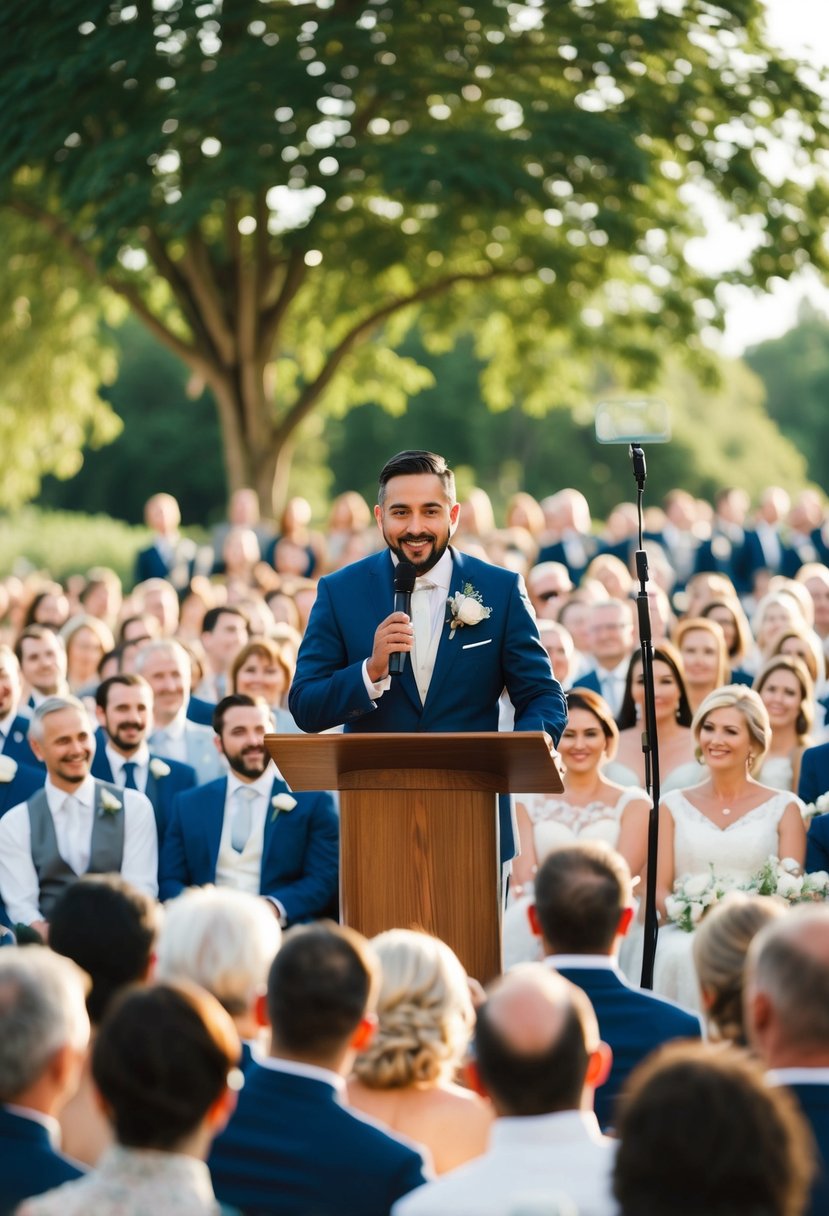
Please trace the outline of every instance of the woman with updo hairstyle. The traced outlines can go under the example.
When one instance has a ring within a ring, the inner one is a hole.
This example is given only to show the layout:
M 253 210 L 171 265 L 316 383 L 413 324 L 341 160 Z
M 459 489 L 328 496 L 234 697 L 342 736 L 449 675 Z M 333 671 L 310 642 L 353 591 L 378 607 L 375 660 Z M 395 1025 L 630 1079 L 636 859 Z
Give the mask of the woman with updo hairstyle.
M 784 914 L 786 906 L 778 899 L 735 891 L 729 893 L 704 916 L 694 937 L 693 954 L 709 1038 L 727 1041 L 739 1046 L 746 1046 L 743 1016 L 744 965 L 748 949 L 755 935 L 772 920 Z
M 92 1074 L 106 1114 L 113 1127 L 116 1143 L 101 1159 L 96 1171 L 23 1204 L 18 1216 L 139 1216 L 181 1213 L 190 1216 L 217 1216 L 218 1207 L 205 1161 L 213 1138 L 221 1132 L 234 1108 L 234 1091 L 239 1085 L 240 1042 L 231 1018 L 214 997 L 192 984 L 161 984 L 131 990 L 117 999 L 103 1021 L 93 1049 Z
M 375 1036 L 366 1050 L 357 1057 L 348 1085 L 349 1105 L 400 1133 L 429 1147 L 439 1175 L 485 1152 L 493 1113 L 488 1103 L 456 1083 L 455 1077 L 467 1049 L 474 1027 L 474 1013 L 466 973 L 451 949 L 439 939 L 412 930 L 394 929 L 376 936 L 371 943 L 380 961 L 382 977 L 377 1009 L 379 1022 Z

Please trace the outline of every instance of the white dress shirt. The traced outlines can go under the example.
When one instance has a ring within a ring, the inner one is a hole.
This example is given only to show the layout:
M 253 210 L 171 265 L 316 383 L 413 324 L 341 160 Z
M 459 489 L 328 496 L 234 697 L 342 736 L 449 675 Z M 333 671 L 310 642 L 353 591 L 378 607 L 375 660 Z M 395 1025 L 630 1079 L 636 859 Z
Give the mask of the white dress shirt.
M 39 907 L 39 882 L 31 855 L 30 821 L 26 803 L 21 803 L 7 812 L 0 821 L 0 893 L 12 922 L 27 924 L 44 919 Z M 151 804 L 144 794 L 124 789 L 124 842 L 121 874 L 123 878 L 152 897 L 157 897 L 158 844 L 155 818 Z M 68 810 L 64 804 L 70 795 L 54 786 L 48 777 L 44 787 L 56 834 L 60 855 L 77 874 L 84 874 L 89 863 L 95 803 L 95 781 L 88 776 L 73 793 L 74 805 Z
M 432 633 L 433 638 L 440 630 L 446 619 L 446 608 L 453 571 L 453 564 L 451 552 L 448 547 L 435 566 L 423 575 L 424 579 L 431 583 L 430 602 Z M 368 658 L 363 663 L 362 669 L 364 684 L 372 700 L 376 700 L 391 687 L 391 678 L 390 674 L 375 684 L 370 680 L 367 670 Z M 437 647 L 433 647 L 431 658 L 431 668 L 433 668 Z M 396 569 L 399 560 L 392 553 L 392 561 Z
M 186 706 L 182 706 L 180 710 L 167 726 L 155 728 L 150 738 L 155 752 L 164 757 L 187 763 L 186 720 Z
M 600 684 L 601 694 L 610 707 L 614 717 L 618 716 L 624 697 L 625 685 L 630 659 L 626 658 L 613 669 L 606 669 L 596 664 L 594 671 Z
M 497 1118 L 491 1128 L 489 1145 L 485 1154 L 402 1197 L 392 1208 L 392 1216 L 502 1216 L 514 1210 L 549 1210 L 555 1197 L 567 1197 L 581 1216 L 614 1216 L 617 1210 L 611 1187 L 616 1147 L 613 1141 L 602 1135 L 594 1113 L 582 1111 L 569 1111 L 531 1117 Z
M 125 786 L 126 776 L 124 769 L 126 763 L 131 762 L 135 764 L 134 777 L 138 791 L 145 792 L 149 773 L 150 752 L 147 744 L 143 743 L 130 757 L 126 757 L 112 747 L 109 742 L 104 749 L 113 775 L 113 782 L 123 788 Z

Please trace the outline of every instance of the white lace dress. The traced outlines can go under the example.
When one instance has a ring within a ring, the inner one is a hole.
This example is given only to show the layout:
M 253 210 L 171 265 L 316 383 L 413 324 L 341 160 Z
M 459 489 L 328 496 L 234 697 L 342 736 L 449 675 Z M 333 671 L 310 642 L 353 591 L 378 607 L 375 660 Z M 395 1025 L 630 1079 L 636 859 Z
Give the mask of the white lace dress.
M 717 878 L 736 887 L 756 873 L 770 856 L 779 852 L 778 827 L 784 812 L 793 799 L 791 792 L 781 791 L 721 829 L 690 802 L 683 792 L 677 790 L 667 794 L 662 801 L 674 820 L 675 878 L 707 872 L 712 865 Z M 654 966 L 654 991 L 698 1012 L 701 1008 L 701 999 L 692 954 L 693 935 L 668 924 L 660 929 Z
M 564 799 L 544 794 L 519 795 L 518 799 L 524 807 L 533 827 L 533 841 L 538 866 L 553 849 L 582 840 L 602 840 L 613 846 L 618 842 L 623 811 L 632 801 L 648 799 L 645 791 L 637 787 L 628 787 L 621 791 L 614 806 L 597 800 L 583 807 L 572 805 Z M 541 956 L 540 942 L 532 935 L 526 910 L 533 896 L 526 891 L 518 899 L 509 903 L 504 915 L 503 927 L 504 967 L 508 968 L 518 962 L 537 961 Z

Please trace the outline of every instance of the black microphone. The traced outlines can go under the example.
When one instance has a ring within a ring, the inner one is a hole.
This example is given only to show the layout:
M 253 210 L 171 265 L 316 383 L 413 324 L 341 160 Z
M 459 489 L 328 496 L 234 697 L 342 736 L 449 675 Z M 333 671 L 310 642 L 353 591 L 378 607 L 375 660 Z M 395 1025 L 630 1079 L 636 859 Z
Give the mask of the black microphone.
M 411 618 L 411 598 L 417 574 L 415 566 L 408 561 L 400 560 L 396 568 L 394 582 L 394 612 L 402 612 Z M 403 674 L 407 652 L 402 651 L 389 654 L 389 675 L 395 675 Z

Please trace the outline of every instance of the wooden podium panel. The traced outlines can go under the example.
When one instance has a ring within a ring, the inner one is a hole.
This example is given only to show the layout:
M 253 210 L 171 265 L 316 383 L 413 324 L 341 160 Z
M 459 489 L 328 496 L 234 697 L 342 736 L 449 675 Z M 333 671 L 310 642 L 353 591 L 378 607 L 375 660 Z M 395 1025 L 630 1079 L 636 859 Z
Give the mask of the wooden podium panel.
M 485 984 L 501 972 L 501 875 L 496 794 L 503 792 L 561 792 L 562 782 L 547 735 L 528 733 L 268 735 L 265 743 L 290 787 L 296 790 L 338 789 L 341 794 L 340 866 L 340 908 L 342 921 L 370 937 L 389 928 L 420 928 L 441 938 L 455 951 L 468 973 Z

